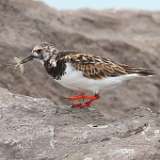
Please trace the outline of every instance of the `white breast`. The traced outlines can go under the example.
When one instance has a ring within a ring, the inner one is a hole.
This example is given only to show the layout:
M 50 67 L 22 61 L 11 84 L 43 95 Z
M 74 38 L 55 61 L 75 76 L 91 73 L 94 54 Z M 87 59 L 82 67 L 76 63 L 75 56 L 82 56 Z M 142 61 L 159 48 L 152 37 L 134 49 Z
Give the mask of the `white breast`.
M 138 77 L 138 75 L 137 74 L 121 75 L 123 76 L 113 77 L 107 77 L 100 80 L 89 79 L 89 78 L 84 77 L 82 72 L 81 71 L 77 71 L 70 63 L 67 63 L 66 74 L 63 76 L 62 76 L 61 80 L 56 80 L 58 83 L 67 88 L 74 90 L 88 90 L 93 92 L 95 93 L 100 91 L 98 90 L 106 89 L 114 86 L 124 81 L 125 80 L 133 79 L 134 77 Z

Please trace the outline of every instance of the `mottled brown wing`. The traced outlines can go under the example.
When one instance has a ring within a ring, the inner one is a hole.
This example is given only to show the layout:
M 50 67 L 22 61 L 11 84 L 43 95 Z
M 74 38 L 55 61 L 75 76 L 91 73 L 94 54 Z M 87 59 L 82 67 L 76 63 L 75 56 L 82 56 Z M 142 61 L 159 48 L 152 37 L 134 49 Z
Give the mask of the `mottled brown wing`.
M 91 79 L 101 79 L 105 77 L 110 77 L 122 75 L 127 74 L 126 70 L 118 64 L 108 59 L 97 56 L 90 55 L 76 52 L 68 52 L 70 51 L 66 52 L 65 53 L 60 59 L 64 59 L 67 62 L 71 63 L 72 66 L 79 71 L 82 71 L 84 76 Z

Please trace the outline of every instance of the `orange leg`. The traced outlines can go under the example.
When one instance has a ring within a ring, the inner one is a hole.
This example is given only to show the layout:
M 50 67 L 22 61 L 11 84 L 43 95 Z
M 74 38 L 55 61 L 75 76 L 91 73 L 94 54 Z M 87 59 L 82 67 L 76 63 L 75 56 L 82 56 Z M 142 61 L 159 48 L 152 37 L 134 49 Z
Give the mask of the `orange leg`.
M 96 94 L 95 96 L 79 95 L 77 96 L 71 96 L 66 99 L 73 101 L 76 100 L 82 100 L 83 99 L 84 100 L 86 99 L 89 100 L 87 99 L 92 100 L 96 100 L 97 98 Z
M 74 104 L 73 103 L 72 108 L 82 109 L 83 108 L 87 108 L 91 107 L 92 103 L 93 102 L 101 97 L 97 94 L 93 96 L 84 96 L 86 95 L 79 97 L 81 96 L 77 97 L 74 96 L 74 101 L 76 97 L 77 98 L 79 98 L 75 100 L 79 100 L 82 99 L 86 99 L 89 100 L 83 103 Z

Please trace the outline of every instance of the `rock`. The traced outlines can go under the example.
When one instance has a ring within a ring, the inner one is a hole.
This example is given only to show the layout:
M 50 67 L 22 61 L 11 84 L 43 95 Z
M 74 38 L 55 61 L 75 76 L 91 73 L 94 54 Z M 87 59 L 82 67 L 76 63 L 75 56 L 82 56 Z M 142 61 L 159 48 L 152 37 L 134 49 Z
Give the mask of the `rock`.
M 126 116 L 125 111 L 131 107 L 148 106 L 155 111 L 160 112 L 160 99 L 159 101 L 160 93 L 160 58 L 159 54 L 160 50 L 159 44 L 160 40 L 160 12 L 140 11 L 118 10 L 107 10 L 99 11 L 86 9 L 74 11 L 60 11 L 43 4 L 42 2 L 29 0 L 0 0 L 0 78 L 0 87 L 6 88 L 15 93 L 23 94 L 28 96 L 37 97 L 45 97 L 50 99 L 55 103 L 61 105 L 66 104 L 62 98 L 71 95 L 71 91 L 66 89 L 54 82 L 52 78 L 48 76 L 44 68 L 39 63 L 31 62 L 25 65 L 24 75 L 22 75 L 11 68 L 5 67 L 5 64 L 11 63 L 14 57 L 24 57 L 30 54 L 33 46 L 43 41 L 54 42 L 59 49 L 68 49 L 81 51 L 101 56 L 112 59 L 118 62 L 140 67 L 145 67 L 154 70 L 156 76 L 148 78 L 141 78 L 130 81 L 111 91 L 106 88 L 105 92 L 101 94 L 101 99 L 98 103 L 98 109 L 108 117 L 110 114 L 110 118 L 117 119 Z
M 88 9 L 75 11 L 60 11 L 43 4 L 41 2 L 29 0 L 25 1 L 19 0 L 0 0 L 0 87 L 0 127 L 0 160 L 118 160 L 160 160 L 159 150 L 160 146 L 160 120 L 159 116 L 160 96 L 160 58 L 159 54 L 160 12 L 116 10 L 97 11 Z M 55 42 L 60 49 L 74 49 L 105 57 L 110 58 L 120 63 L 125 63 L 155 70 L 156 76 L 144 79 L 137 79 L 125 84 L 118 88 L 101 94 L 101 99 L 97 105 L 96 109 L 73 110 L 68 106 L 63 97 L 70 96 L 72 92 L 60 86 L 49 77 L 43 67 L 36 62 L 25 65 L 25 71 L 24 76 L 17 72 L 11 67 L 6 67 L 6 64 L 11 63 L 14 57 L 23 57 L 30 54 L 32 47 L 42 41 Z
M 127 111 L 128 116 L 111 122 L 96 110 L 82 109 L 80 110 L 72 109 L 68 106 L 57 105 L 45 98 L 37 98 L 29 97 L 12 93 L 5 89 L 0 88 L 0 160 L 75 160 L 152 160 L 156 160 L 160 159 L 160 119 L 159 114 L 152 112 L 149 108 L 143 107 L 131 107 L 131 109 Z

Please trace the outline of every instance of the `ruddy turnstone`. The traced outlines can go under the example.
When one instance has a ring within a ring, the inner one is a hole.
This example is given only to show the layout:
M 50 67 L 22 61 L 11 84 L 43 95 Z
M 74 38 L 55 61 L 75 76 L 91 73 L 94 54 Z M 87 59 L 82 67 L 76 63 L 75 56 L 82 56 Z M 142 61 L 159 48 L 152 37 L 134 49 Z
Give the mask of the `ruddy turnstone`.
M 36 59 L 43 63 L 44 66 L 49 75 L 51 75 L 56 82 L 67 88 L 74 90 L 84 91 L 88 90 L 93 92 L 95 94 L 92 96 L 90 96 L 83 94 L 69 97 L 68 99 L 73 101 L 78 100 L 84 99 L 88 101 L 83 103 L 73 104 L 72 107 L 75 108 L 86 108 L 91 106 L 92 102 L 100 98 L 99 93 L 102 90 L 119 84 L 124 81 L 132 79 L 137 77 L 153 75 L 153 71 L 148 69 L 132 67 L 128 65 L 124 64 L 120 64 L 113 61 L 109 59 L 98 56 L 95 56 L 91 54 L 81 53 L 83 52 L 64 50 L 63 51 L 56 49 L 55 45 L 48 43 L 44 42 L 35 46 L 32 51 L 31 55 L 21 60 L 19 64 L 22 64 L 32 60 Z

